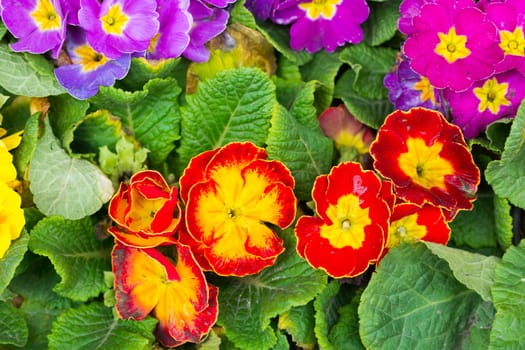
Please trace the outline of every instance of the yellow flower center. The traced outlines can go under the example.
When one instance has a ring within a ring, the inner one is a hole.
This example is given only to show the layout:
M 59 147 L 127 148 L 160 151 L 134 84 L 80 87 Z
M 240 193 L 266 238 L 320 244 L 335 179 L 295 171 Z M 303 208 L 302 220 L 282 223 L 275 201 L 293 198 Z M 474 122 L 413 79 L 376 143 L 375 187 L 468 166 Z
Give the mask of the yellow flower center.
M 148 52 L 154 52 L 157 45 L 158 41 L 160 37 L 160 33 L 158 33 L 151 39 L 150 44 L 148 48 Z
M 120 2 L 111 6 L 105 15 L 102 16 L 100 20 L 101 20 L 103 29 L 106 33 L 116 35 L 122 35 L 123 32 L 129 19 L 127 15 L 123 12 Z
M 325 19 L 332 19 L 336 12 L 337 5 L 341 4 L 342 0 L 312 0 L 314 1 L 299 4 L 299 8 L 305 11 L 308 18 L 312 20 L 316 20 L 322 17 Z
M 437 54 L 443 57 L 448 63 L 452 63 L 459 59 L 462 59 L 470 55 L 471 52 L 466 46 L 467 37 L 464 35 L 457 35 L 454 27 L 451 27 L 447 34 L 439 32 L 438 35 L 440 40 L 434 51 Z
M 414 85 L 414 89 L 421 92 L 421 101 L 425 101 L 430 99 L 433 104 L 436 104 L 435 94 L 434 93 L 434 88 L 426 77 L 421 77 L 421 80 Z
M 507 106 L 511 104 L 509 100 L 505 96 L 508 91 L 508 83 L 504 83 L 498 84 L 497 78 L 493 78 L 488 80 L 480 87 L 473 89 L 473 92 L 480 102 L 478 106 L 478 111 L 481 112 L 485 111 L 487 108 L 494 114 L 498 114 L 502 105 Z
M 522 27 L 517 27 L 513 32 L 502 30 L 500 32 L 500 42 L 499 47 L 503 50 L 505 54 L 510 55 L 521 56 L 525 56 L 525 39 Z
M 369 149 L 369 145 L 363 141 L 363 136 L 364 132 L 360 132 L 356 134 L 351 134 L 353 133 L 343 130 L 337 135 L 335 142 L 337 147 L 340 148 L 345 147 L 349 148 L 353 148 L 358 154 L 362 155 L 368 153 Z
M 339 198 L 337 204 L 329 206 L 326 213 L 332 222 L 331 226 L 326 224 L 321 227 L 320 236 L 327 239 L 333 247 L 338 248 L 351 247 L 356 250 L 361 247 L 365 238 L 365 234 L 364 230 L 366 226 L 371 224 L 371 220 L 369 216 L 369 208 L 361 208 L 359 204 L 359 198 L 352 194 L 348 194 Z
M 394 247 L 404 242 L 408 242 L 413 241 L 420 239 L 426 235 L 427 231 L 426 226 L 417 224 L 417 214 L 413 214 L 404 217 L 398 220 L 391 223 L 389 227 L 389 232 L 388 236 L 387 247 L 390 248 Z
M 34 21 L 41 31 L 49 31 L 59 29 L 61 26 L 61 18 L 58 14 L 56 10 L 49 0 L 38 0 L 35 8 L 30 14 Z
M 78 47 L 74 50 L 75 54 L 80 58 L 80 63 L 83 67 L 81 71 L 86 72 L 94 70 L 107 63 L 109 60 L 106 56 L 95 51 L 93 48 L 86 44 L 85 44 Z
M 440 142 L 435 142 L 432 146 L 427 146 L 425 142 L 422 138 L 408 138 L 407 143 L 408 151 L 399 155 L 398 162 L 400 168 L 406 175 L 410 177 L 413 182 L 425 188 L 429 189 L 435 187 L 446 189 L 445 182 L 445 176 L 453 174 L 454 169 L 448 160 L 444 159 L 439 155 L 444 145 Z

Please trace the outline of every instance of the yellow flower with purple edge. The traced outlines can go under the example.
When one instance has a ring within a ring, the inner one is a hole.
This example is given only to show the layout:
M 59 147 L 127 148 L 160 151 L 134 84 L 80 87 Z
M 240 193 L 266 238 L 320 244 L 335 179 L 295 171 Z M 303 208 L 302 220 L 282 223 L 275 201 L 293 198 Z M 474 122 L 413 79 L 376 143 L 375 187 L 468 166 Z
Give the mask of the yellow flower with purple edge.
M 130 247 L 117 243 L 113 249 L 112 262 L 114 277 L 114 286 L 116 298 L 116 309 L 119 315 L 123 319 L 141 320 L 150 314 L 159 320 L 155 333 L 157 340 L 166 347 L 174 347 L 187 342 L 199 343 L 209 331 L 212 325 L 216 322 L 218 311 L 217 288 L 207 283 L 204 275 L 188 247 L 178 244 L 172 246 L 176 251 L 171 258 L 164 255 L 155 248 L 141 249 Z
M 152 170 L 145 170 L 135 173 L 130 179 L 129 185 L 122 182 L 118 191 L 110 201 L 108 211 L 111 218 L 119 225 L 111 227 L 107 230 L 114 236 L 116 240 L 126 245 L 139 248 L 148 248 L 163 245 L 174 244 L 176 241 L 174 237 L 179 226 L 182 214 L 178 200 L 178 191 L 176 187 L 170 188 L 160 173 Z
M 381 197 L 392 194 L 388 182 L 382 182 L 378 176 L 372 171 L 362 169 L 359 163 L 351 162 L 344 162 L 332 168 L 329 174 L 319 176 L 315 179 L 312 195 L 315 205 L 317 216 L 301 216 L 295 227 L 295 233 L 297 237 L 297 253 L 315 268 L 320 268 L 333 277 L 337 278 L 358 276 L 366 271 L 370 265 L 375 263 L 380 259 L 387 240 L 390 212 L 389 203 Z
M 465 141 L 459 127 L 448 122 L 440 112 L 419 107 L 413 108 L 406 112 L 398 110 L 388 115 L 383 125 L 379 128 L 376 140 L 372 143 L 370 153 L 374 160 L 374 168 L 383 176 L 392 181 L 396 195 L 402 200 L 421 205 L 428 203 L 450 210 L 471 209 L 480 179 L 480 172 L 474 162 L 468 146 Z
M 278 255 L 284 250 L 282 239 L 271 229 L 273 225 L 284 229 L 294 222 L 297 201 L 293 192 L 294 180 L 289 170 L 280 162 L 266 159 L 267 155 L 265 150 L 249 142 L 233 142 L 218 149 L 202 153 L 193 158 L 179 180 L 181 197 L 185 205 L 185 217 L 187 232 L 193 242 L 194 254 L 202 255 L 196 260 L 205 260 L 213 271 L 220 275 L 228 275 L 243 276 L 256 273 L 273 264 Z
M 0 181 L 0 258 L 3 257 L 11 244 L 11 242 L 19 237 L 25 224 L 24 210 L 21 207 L 21 198 L 19 194 L 12 189 L 5 183 Z

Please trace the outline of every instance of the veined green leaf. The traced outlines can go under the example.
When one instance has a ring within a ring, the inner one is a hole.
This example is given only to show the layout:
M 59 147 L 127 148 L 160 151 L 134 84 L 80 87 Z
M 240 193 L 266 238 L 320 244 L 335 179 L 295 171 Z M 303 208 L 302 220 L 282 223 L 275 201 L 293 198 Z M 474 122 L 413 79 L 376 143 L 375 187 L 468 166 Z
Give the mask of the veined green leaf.
M 96 212 L 110 199 L 114 192 L 112 183 L 96 166 L 85 160 L 72 158 L 61 148 L 46 118 L 46 123 L 43 135 L 38 142 L 29 167 L 30 188 L 36 205 L 41 212 L 48 216 L 59 215 L 72 220 L 83 218 Z
M 11 344 L 22 348 L 27 342 L 28 338 L 28 328 L 23 316 L 22 313 L 9 302 L 0 302 L 0 325 L 1 323 L 0 332 L 0 344 Z
M 313 302 L 309 302 L 308 304 L 303 305 L 292 308 L 279 315 L 278 324 L 278 328 L 287 332 L 292 338 L 293 342 L 302 349 L 313 349 L 316 344 L 316 340 L 314 332 L 314 311 Z
M 493 302 L 496 309 L 496 313 L 490 337 L 490 345 L 489 349 L 521 349 L 525 343 L 525 320 L 523 316 L 525 312 L 525 240 L 522 240 L 519 246 L 510 247 L 503 256 L 501 262 L 496 268 L 494 282 L 492 289 Z
M 4 255 L 0 260 L 0 295 L 2 294 L 15 274 L 16 269 L 22 260 L 27 250 L 28 240 L 29 242 L 29 236 L 25 230 L 24 230 L 21 235 L 17 240 L 13 241 L 11 245 Z
M 379 3 L 369 2 L 370 10 L 370 14 L 364 25 L 365 41 L 369 46 L 376 46 L 384 43 L 394 37 L 398 28 L 399 8 L 401 0 L 392 0 Z
M 317 176 L 328 172 L 332 162 L 333 154 L 333 142 L 323 134 L 318 124 L 313 104 L 307 101 L 313 102 L 315 87 L 315 82 L 309 82 L 303 89 L 288 112 L 285 108 L 279 105 L 272 119 L 272 125 L 266 142 L 269 157 L 283 162 L 291 171 L 295 179 L 295 193 L 299 200 L 310 201 L 312 186 Z
M 112 87 L 101 87 L 99 93 L 89 100 L 96 108 L 109 110 L 113 115 L 121 118 L 122 124 L 144 147 L 150 150 L 149 157 L 152 163 L 157 164 L 164 161 L 175 146 L 175 142 L 180 136 L 180 113 L 178 99 L 181 89 L 176 80 L 171 78 L 161 79 L 156 78 L 146 83 L 142 91 L 128 92 Z
M 495 193 L 500 197 L 508 199 L 511 203 L 525 210 L 525 191 L 522 190 L 525 188 L 525 168 L 523 161 L 525 158 L 525 138 L 523 130 L 525 130 L 525 99 L 521 104 L 511 128 L 510 134 L 505 143 L 505 147 L 500 160 L 496 160 L 489 163 L 485 172 L 485 176 L 488 182 L 492 187 Z
M 481 302 L 481 298 L 473 291 L 468 289 L 455 279 L 446 261 L 436 256 L 422 244 L 407 244 L 391 249 L 381 261 L 369 284 L 363 293 L 358 311 L 360 322 L 360 332 L 363 343 L 367 349 L 453 349 L 464 342 L 464 338 L 468 337 L 469 321 Z
M 501 260 L 495 256 L 487 256 L 459 249 L 453 248 L 438 244 L 429 242 L 423 242 L 431 251 L 439 257 L 447 262 L 457 280 L 470 289 L 478 293 L 484 301 L 491 301 L 492 299 L 490 292 L 494 279 L 494 272 L 497 265 Z
M 177 150 L 180 160 L 178 166 L 181 173 L 192 157 L 204 151 L 211 150 L 233 141 L 250 141 L 259 146 L 263 146 L 270 126 L 270 120 L 275 103 L 275 88 L 266 74 L 258 69 L 250 68 L 239 68 L 221 71 L 214 77 L 199 84 L 199 88 L 195 94 L 187 96 L 187 104 L 182 109 L 182 137 L 180 146 Z
M 275 264 L 254 275 L 241 278 L 230 278 L 224 281 L 224 285 L 220 285 L 219 301 L 220 309 L 218 319 L 218 324 L 224 327 L 225 335 L 237 346 L 244 349 L 267 349 L 273 347 L 277 342 L 275 332 L 270 325 L 270 319 L 284 312 L 292 307 L 305 304 L 311 300 L 323 289 L 327 282 L 327 277 L 325 273 L 319 270 L 314 270 L 308 263 L 298 256 L 295 250 L 295 239 L 291 228 L 283 232 L 286 250 L 278 258 Z
M 55 288 L 56 292 L 73 300 L 84 301 L 92 297 L 96 297 L 107 288 L 104 282 L 104 271 L 111 270 L 111 256 L 112 240 L 101 242 L 94 237 L 94 228 L 90 218 L 79 220 L 67 220 L 56 216 L 41 219 L 32 230 L 29 245 L 30 249 L 37 254 L 47 256 L 51 261 L 62 280 Z
M 49 97 L 50 107 L 48 115 L 49 120 L 56 136 L 60 141 L 61 145 L 71 153 L 70 145 L 74 137 L 74 131 L 78 123 L 82 121 L 89 107 L 89 102 L 82 100 L 78 100 L 67 94 Z
M 495 194 L 493 199 L 494 207 L 494 213 L 495 227 L 496 237 L 499 244 L 505 250 L 512 246 L 513 234 L 513 220 L 511 214 L 511 206 L 507 200 L 496 195 Z
M 146 349 L 151 349 L 154 338 L 153 333 L 157 320 L 153 318 L 148 318 L 143 321 L 138 322 L 132 320 L 128 321 L 119 319 L 114 313 L 112 309 L 105 307 L 102 303 L 97 302 L 87 305 L 83 305 L 75 309 L 70 309 L 59 316 L 54 323 L 51 334 L 49 336 L 49 349 L 53 350 L 72 349 L 82 350 L 105 349 L 135 350 Z

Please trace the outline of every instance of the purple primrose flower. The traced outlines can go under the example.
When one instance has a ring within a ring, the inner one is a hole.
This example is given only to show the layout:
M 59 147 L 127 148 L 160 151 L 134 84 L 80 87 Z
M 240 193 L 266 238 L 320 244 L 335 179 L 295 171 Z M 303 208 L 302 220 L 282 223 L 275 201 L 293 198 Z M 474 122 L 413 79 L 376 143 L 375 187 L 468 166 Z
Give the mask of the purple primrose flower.
M 188 12 L 189 4 L 189 0 L 180 0 L 176 1 L 168 0 L 157 0 L 157 11 L 159 15 L 159 19 L 160 27 L 159 31 L 153 38 L 146 53 L 147 59 L 163 59 L 179 57 L 187 47 L 190 41 L 189 33 L 193 23 L 192 15 Z
M 127 75 L 130 66 L 131 54 L 123 54 L 117 59 L 112 59 L 94 50 L 87 41 L 85 33 L 80 27 L 68 27 L 68 33 L 66 43 L 66 49 L 73 64 L 64 65 L 60 66 L 55 69 L 55 75 L 59 83 L 73 96 L 79 99 L 86 99 L 96 94 L 100 86 L 112 86 L 117 79 L 121 79 Z
M 189 11 L 193 18 L 194 23 L 190 33 L 190 41 L 183 54 L 183 56 L 190 60 L 197 62 L 206 62 L 210 56 L 210 51 L 204 46 L 207 42 L 221 33 L 225 30 L 229 17 L 229 12 L 219 8 L 209 7 L 199 0 L 190 0 Z
M 425 107 L 443 112 L 442 107 L 440 102 L 441 98 L 438 90 L 434 89 L 427 78 L 423 77 L 412 70 L 407 60 L 399 59 L 393 70 L 386 75 L 384 79 L 384 85 L 389 91 L 389 99 L 396 109 L 407 111 L 413 107 Z
M 129 0 L 104 0 L 100 2 L 97 0 L 81 0 L 81 7 L 78 14 L 80 25 L 86 32 L 86 36 L 87 40 L 94 50 L 110 58 L 120 58 L 122 53 L 130 53 L 146 51 L 150 44 L 151 40 L 159 32 L 159 25 L 157 9 L 157 2 L 154 0 L 143 0 L 139 1 Z
M 41 54 L 51 51 L 52 58 L 57 58 L 65 39 L 66 33 L 65 17 L 62 8 L 61 1 L 57 0 L 1 0 L 1 18 L 7 28 L 19 41 L 10 45 L 12 50 L 18 52 L 24 51 L 36 54 Z

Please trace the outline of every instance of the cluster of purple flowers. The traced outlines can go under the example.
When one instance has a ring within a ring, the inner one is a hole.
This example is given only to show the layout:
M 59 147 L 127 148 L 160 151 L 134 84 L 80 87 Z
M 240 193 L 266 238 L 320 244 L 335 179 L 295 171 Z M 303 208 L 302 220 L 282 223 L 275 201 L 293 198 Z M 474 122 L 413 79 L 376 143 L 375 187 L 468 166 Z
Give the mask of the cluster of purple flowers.
M 262 20 L 270 20 L 275 23 L 283 25 L 290 25 L 290 47 L 295 50 L 305 50 L 311 54 L 324 48 L 328 52 L 333 52 L 338 47 L 348 43 L 356 44 L 363 40 L 363 31 L 360 26 L 369 16 L 370 10 L 365 0 L 247 0 L 246 7 L 258 18 Z
M 402 54 L 393 70 L 385 78 L 385 85 L 389 90 L 389 97 L 395 108 L 406 110 L 415 106 L 422 106 L 439 110 L 449 115 L 454 123 L 461 127 L 466 138 L 473 138 L 483 133 L 488 125 L 497 120 L 504 118 L 513 118 L 521 101 L 525 98 L 525 0 L 481 0 L 476 3 L 472 0 L 404 0 L 400 6 L 399 30 L 407 36 L 402 48 Z
M 165 59 L 183 56 L 193 61 L 201 62 L 209 59 L 209 52 L 205 46 L 208 41 L 222 32 L 226 27 L 229 15 L 225 8 L 236 0 L 36 0 L 0 0 L 1 18 L 10 33 L 19 40 L 9 46 L 14 51 L 22 51 L 38 54 L 50 53 L 51 57 L 55 59 L 65 51 L 66 64 L 62 64 L 55 69 L 55 75 L 59 83 L 66 88 L 71 95 L 82 100 L 97 94 L 99 86 L 108 86 L 127 75 L 132 57 L 144 57 L 148 59 Z

